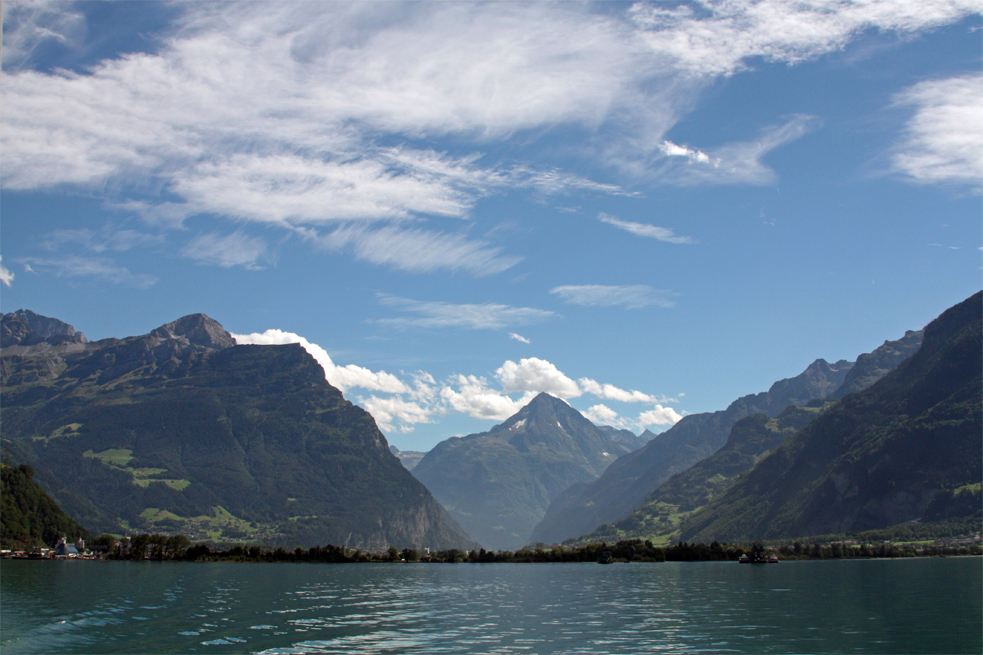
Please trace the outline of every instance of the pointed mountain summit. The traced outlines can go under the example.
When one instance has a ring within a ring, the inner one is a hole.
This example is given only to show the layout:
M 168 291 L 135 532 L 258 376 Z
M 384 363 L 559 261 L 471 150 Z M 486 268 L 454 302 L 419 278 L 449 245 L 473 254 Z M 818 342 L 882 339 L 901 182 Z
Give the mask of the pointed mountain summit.
M 199 313 L 186 316 L 153 330 L 149 336 L 161 340 L 173 339 L 204 348 L 218 350 L 235 346 L 236 342 L 228 332 L 216 321 L 204 314 Z
M 847 380 L 855 363 L 843 360 L 831 364 L 819 358 L 797 376 L 775 382 L 768 391 L 739 398 L 722 411 L 688 415 L 660 435 L 642 434 L 653 437 L 645 446 L 619 459 L 595 482 L 572 486 L 557 497 L 533 532 L 532 541 L 557 543 L 591 533 L 600 526 L 622 519 L 640 505 L 646 497 L 668 479 L 714 453 L 724 445 L 734 425 L 743 418 L 760 413 L 774 419 L 790 406 L 799 406 L 834 394 Z M 907 356 L 918 349 L 922 333 L 909 333 L 901 340 L 884 344 Z M 871 384 L 887 370 L 874 366 L 865 367 L 865 375 L 856 379 L 855 385 Z M 902 359 L 885 356 L 875 360 L 883 367 Z
M 553 498 L 573 483 L 594 480 L 614 459 L 630 450 L 630 446 L 615 440 L 609 431 L 596 426 L 565 402 L 543 392 L 513 416 L 487 432 L 445 440 L 428 453 L 413 470 L 413 474 L 422 481 L 463 527 L 487 549 L 517 548 L 527 543 L 532 530 Z
M 3 458 L 33 466 L 38 483 L 70 514 L 94 532 L 177 531 L 196 539 L 239 540 L 292 547 L 332 544 L 374 550 L 396 547 L 469 548 L 475 545 L 425 488 L 397 461 L 370 414 L 350 403 L 326 381 L 322 367 L 299 345 L 238 345 L 218 322 L 196 313 L 159 327 L 146 335 L 87 343 L 79 352 L 32 351 L 16 346 L 1 350 Z

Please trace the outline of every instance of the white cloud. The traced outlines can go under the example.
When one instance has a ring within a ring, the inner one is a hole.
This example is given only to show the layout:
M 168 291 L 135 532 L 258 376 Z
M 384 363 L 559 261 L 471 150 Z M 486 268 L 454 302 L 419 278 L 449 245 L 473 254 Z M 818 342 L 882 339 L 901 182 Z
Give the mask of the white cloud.
M 452 377 L 440 392 L 440 396 L 453 410 L 467 415 L 472 418 L 503 421 L 513 415 L 535 396 L 535 392 L 527 392 L 518 400 L 514 400 L 500 390 L 490 388 L 486 379 L 475 376 L 458 374 Z
M 344 366 L 337 366 L 323 348 L 296 334 L 275 329 L 269 329 L 262 333 L 254 333 L 246 335 L 232 334 L 238 344 L 275 345 L 298 343 L 321 365 L 324 370 L 326 381 L 343 392 L 356 387 L 393 394 L 408 393 L 411 389 L 394 375 L 382 371 L 374 372 L 366 368 L 351 364 Z
M 106 226 L 98 231 L 86 228 L 56 230 L 45 237 L 40 244 L 43 249 L 50 250 L 59 250 L 65 247 L 80 247 L 95 253 L 128 251 L 136 247 L 158 245 L 164 242 L 161 236 L 125 229 L 118 229 L 111 226 Z
M 31 63 L 35 51 L 44 44 L 54 42 L 64 46 L 71 46 L 86 33 L 86 24 L 84 16 L 73 9 L 69 3 L 56 0 L 6 0 L 4 4 L 3 19 L 3 70 L 12 70 Z
M 490 329 L 501 329 L 513 326 L 541 322 L 556 316 L 553 312 L 531 308 L 509 306 L 495 303 L 473 304 L 455 304 L 437 301 L 425 302 L 381 294 L 378 299 L 384 305 L 398 309 L 417 316 L 383 319 L 377 320 L 376 323 L 398 327 Z
M 14 278 L 14 274 L 0 263 L 0 283 L 10 288 Z
M 706 151 L 665 140 L 665 135 L 713 78 L 741 70 L 749 56 L 794 63 L 840 49 L 860 32 L 872 28 L 909 33 L 951 23 L 979 9 L 975 0 L 884 0 L 821 2 L 707 0 L 670 8 L 638 2 L 626 14 L 585 3 L 186 3 L 174 5 L 179 17 L 156 52 L 127 54 L 97 63 L 81 72 L 20 70 L 40 42 L 71 43 L 85 26 L 82 15 L 66 4 L 7 2 L 4 30 L 3 188 L 34 190 L 69 184 L 94 190 L 163 188 L 161 199 L 118 202 L 170 225 L 202 212 L 294 228 L 341 220 L 382 221 L 467 216 L 481 197 L 506 189 L 527 188 L 545 192 L 625 193 L 619 185 L 594 181 L 556 168 L 536 144 L 537 136 L 558 127 L 583 137 L 585 155 L 593 143 L 612 144 L 598 152 L 610 164 L 632 166 L 666 184 L 766 183 L 775 177 L 759 158 L 802 132 L 802 120 L 773 130 L 755 142 Z M 399 232 L 419 244 L 440 239 L 453 247 L 449 261 L 424 257 L 422 248 L 405 257 L 383 251 L 393 232 L 336 232 L 333 239 L 366 261 L 412 271 L 447 269 L 483 274 L 503 271 L 516 262 L 486 244 L 433 232 Z M 521 164 L 484 161 L 481 150 L 486 144 L 512 136 Z M 445 138 L 462 157 L 418 145 Z M 479 262 L 468 268 L 465 253 L 474 254 Z
M 583 392 L 591 394 L 598 397 L 628 403 L 635 403 L 640 402 L 653 404 L 670 400 L 663 397 L 654 396 L 633 390 L 627 391 L 610 384 L 601 384 L 589 378 L 579 378 L 578 383 Z
M 628 221 L 624 221 L 609 215 L 601 213 L 598 218 L 603 222 L 614 226 L 636 235 L 648 238 L 653 238 L 663 241 L 676 244 L 687 244 L 695 242 L 691 237 L 676 235 L 671 229 Z
M 711 160 L 707 154 L 701 151 L 691 149 L 687 147 L 678 145 L 669 141 L 664 141 L 659 146 L 659 150 L 669 157 L 684 157 L 695 162 L 705 164 L 710 164 Z M 719 160 L 712 163 L 715 166 L 719 165 Z
M 250 270 L 258 270 L 263 268 L 258 262 L 268 259 L 267 246 L 264 240 L 256 237 L 250 237 L 240 231 L 228 235 L 208 234 L 201 234 L 192 239 L 182 250 L 181 254 L 202 264 L 219 266 L 225 268 L 240 266 Z
M 563 399 L 580 396 L 582 392 L 576 383 L 557 369 L 555 365 L 547 361 L 534 357 L 521 359 L 518 364 L 508 359 L 495 373 L 496 378 L 500 381 L 505 392 L 530 392 L 535 393 L 546 392 Z
M 398 432 L 411 432 L 416 424 L 433 422 L 433 409 L 422 406 L 416 402 L 405 400 L 397 396 L 381 398 L 374 395 L 366 399 L 361 397 L 359 403 L 372 415 L 380 429 L 385 432 L 400 431 Z
M 492 381 L 482 376 L 454 374 L 439 383 L 428 373 L 421 371 L 411 374 L 407 380 L 383 371 L 376 372 L 353 364 L 337 366 L 324 349 L 296 334 L 273 329 L 260 333 L 232 335 L 239 344 L 273 345 L 299 343 L 323 368 L 327 381 L 344 392 L 358 388 L 371 390 L 378 393 L 356 399 L 373 415 L 381 430 L 388 432 L 411 432 L 418 424 L 435 422 L 435 418 L 455 411 L 475 419 L 502 421 L 512 416 L 538 394 L 544 392 L 565 399 L 591 394 L 599 397 L 626 403 L 644 402 L 653 404 L 657 408 L 641 415 L 649 422 L 638 425 L 666 424 L 678 419 L 679 415 L 657 403 L 673 400 L 636 391 L 626 391 L 609 384 L 601 384 L 589 378 L 580 378 L 579 384 L 562 372 L 553 363 L 537 358 L 522 359 L 517 363 L 507 359 L 494 373 Z M 624 428 L 636 426 L 602 404 L 591 407 L 585 415 L 590 419 Z
M 483 241 L 472 241 L 461 235 L 436 232 L 422 229 L 393 226 L 374 228 L 358 225 L 347 225 L 325 235 L 303 232 L 306 236 L 323 248 L 334 251 L 351 249 L 358 259 L 379 265 L 384 265 L 409 272 L 422 273 L 445 269 L 453 271 L 462 270 L 478 276 L 483 276 L 503 272 L 522 260 L 517 257 L 503 255 L 500 248 L 494 247 Z
M 640 414 L 637 421 L 638 426 L 642 428 L 653 425 L 673 425 L 677 422 L 682 419 L 682 416 L 670 407 L 665 407 L 660 404 L 656 404 L 654 408 Z
M 978 192 L 983 178 L 983 78 L 977 73 L 965 76 L 922 82 L 913 86 L 897 96 L 897 105 L 915 107 L 915 113 L 905 128 L 903 141 L 897 146 L 892 162 L 894 170 L 911 181 L 930 184 L 951 183 L 973 185 Z
M 634 309 L 650 306 L 656 306 L 666 308 L 674 307 L 676 303 L 672 298 L 677 294 L 663 290 L 658 290 L 646 285 L 609 286 L 605 285 L 567 285 L 553 288 L 550 292 L 559 296 L 569 303 L 586 306 L 612 307 L 621 306 Z
M 691 3 L 667 8 L 661 4 L 635 3 L 628 14 L 644 32 L 647 43 L 654 53 L 668 57 L 682 70 L 694 76 L 710 77 L 730 74 L 743 69 L 748 58 L 759 57 L 772 61 L 793 64 L 841 49 L 858 34 L 870 28 L 907 33 L 933 28 L 954 22 L 967 15 L 979 12 L 979 4 L 971 0 L 890 0 L 832 1 L 760 0 L 756 2 L 743 2 L 735 0 L 696 0 Z
M 584 414 L 588 419 L 596 424 L 605 425 L 611 425 L 618 421 L 619 417 L 618 413 L 610 408 L 602 404 L 598 404 L 590 407 Z
M 140 289 L 145 289 L 157 283 L 158 279 L 154 276 L 147 274 L 133 274 L 125 267 L 119 266 L 109 259 L 104 257 L 94 258 L 71 255 L 51 259 L 31 257 L 21 258 L 20 262 L 31 267 L 39 273 L 50 272 L 59 277 L 76 278 L 92 278 L 112 284 L 120 284 Z
M 687 156 L 669 156 L 659 160 L 653 160 L 653 175 L 658 181 L 682 186 L 732 184 L 766 185 L 776 181 L 776 173 L 761 160 L 772 151 L 802 137 L 817 126 L 818 120 L 813 116 L 795 115 L 782 124 L 766 127 L 757 138 L 751 141 L 730 143 L 712 150 L 706 162 Z
M 518 341 L 525 344 L 531 344 L 530 340 L 514 332 L 510 332 L 509 337 L 514 340 Z

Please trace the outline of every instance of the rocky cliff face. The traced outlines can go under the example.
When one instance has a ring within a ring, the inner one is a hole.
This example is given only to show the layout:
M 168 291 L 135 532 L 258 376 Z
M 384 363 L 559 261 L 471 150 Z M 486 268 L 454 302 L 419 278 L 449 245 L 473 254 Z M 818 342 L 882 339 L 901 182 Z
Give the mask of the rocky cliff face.
M 340 392 L 325 381 L 322 368 L 299 346 L 238 346 L 220 324 L 199 313 L 160 327 L 146 335 L 88 343 L 81 352 L 57 353 L 42 349 L 14 354 L 2 349 L 4 455 L 31 464 L 61 506 L 94 531 L 173 530 L 198 538 L 244 539 L 288 546 L 343 545 L 366 548 L 403 547 L 464 548 L 474 544 L 416 479 L 400 465 L 369 414 L 345 400 Z

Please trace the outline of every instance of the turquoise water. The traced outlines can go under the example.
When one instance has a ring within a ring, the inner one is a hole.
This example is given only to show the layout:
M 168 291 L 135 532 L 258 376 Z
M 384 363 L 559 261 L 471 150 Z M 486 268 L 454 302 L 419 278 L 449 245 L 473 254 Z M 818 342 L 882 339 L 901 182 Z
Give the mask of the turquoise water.
M 0 653 L 37 653 L 662 653 L 983 653 L 983 560 L 974 557 L 893 561 L 784 562 L 778 565 L 746 566 L 730 563 L 450 565 L 400 564 L 363 565 L 1 561 L 0 566 Z

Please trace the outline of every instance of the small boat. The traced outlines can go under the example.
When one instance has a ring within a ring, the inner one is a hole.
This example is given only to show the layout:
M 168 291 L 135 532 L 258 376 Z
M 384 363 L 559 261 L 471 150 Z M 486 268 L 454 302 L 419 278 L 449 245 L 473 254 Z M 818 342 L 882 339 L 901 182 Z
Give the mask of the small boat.
M 601 555 L 598 561 L 599 564 L 611 564 L 614 562 L 612 554 L 610 551 L 604 551 Z

